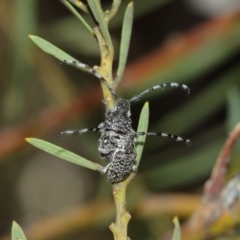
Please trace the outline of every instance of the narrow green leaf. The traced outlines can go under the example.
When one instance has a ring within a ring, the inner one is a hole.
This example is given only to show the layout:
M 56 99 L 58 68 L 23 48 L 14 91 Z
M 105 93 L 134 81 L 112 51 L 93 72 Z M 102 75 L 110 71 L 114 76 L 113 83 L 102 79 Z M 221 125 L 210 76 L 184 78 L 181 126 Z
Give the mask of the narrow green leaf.
M 174 217 L 173 222 L 175 226 L 172 240 L 181 240 L 181 230 L 178 219 L 177 217 Z
M 33 138 L 27 138 L 26 141 L 38 148 L 55 156 L 72 163 L 88 168 L 93 170 L 100 171 L 102 166 L 101 165 L 88 160 L 69 151 L 57 146 L 45 141 L 39 139 Z
M 67 0 L 61 0 L 62 3 L 76 16 L 83 24 L 91 34 L 93 34 L 93 30 L 92 29 L 80 14 Z
M 121 42 L 120 49 L 119 64 L 117 72 L 117 85 L 121 80 L 122 76 L 124 72 L 128 54 L 130 41 L 132 29 L 133 17 L 133 2 L 130 2 L 127 7 L 126 10 L 124 17 L 122 31 Z
M 240 106 L 240 92 L 238 86 L 234 85 L 230 87 L 230 88 L 227 92 L 227 123 L 228 127 L 227 129 L 228 131 L 232 131 L 232 130 L 240 120 L 240 110 L 239 112 Z
M 239 88 L 237 85 L 233 85 L 229 87 L 231 88 L 227 91 L 227 131 L 227 132 L 231 132 L 240 121 L 240 110 L 239 112 L 240 106 L 240 93 Z M 235 149 L 240 149 L 240 143 L 238 140 L 235 144 Z
M 153 0 L 145 2 L 144 2 L 141 0 L 134 0 L 134 6 L 135 4 L 134 13 L 134 17 L 135 19 L 139 19 L 149 14 L 152 14 L 150 13 L 157 10 L 155 9 L 159 9 L 163 6 L 171 2 L 173 0 Z M 109 27 L 111 28 L 109 29 L 113 29 L 121 26 L 122 22 L 122 17 L 124 14 L 124 10 L 121 6 L 118 10 L 117 14 L 114 17 L 112 23 Z M 122 5 L 124 5 L 126 1 L 122 1 Z M 107 6 L 106 9 L 107 9 L 111 8 Z
M 25 235 L 23 231 L 19 225 L 14 221 L 13 221 L 11 233 L 11 239 L 14 240 L 27 240 Z
M 112 48 L 112 43 L 110 35 L 108 29 L 108 27 L 103 15 L 103 11 L 100 5 L 100 1 L 98 0 L 87 0 L 88 3 L 92 11 L 95 18 L 99 25 L 100 30 L 108 46 Z
M 88 7 L 80 0 L 68 0 L 69 2 L 77 7 L 82 11 L 88 14 L 89 14 Z
M 146 102 L 143 107 L 141 112 L 138 127 L 138 132 L 147 132 L 148 128 L 149 116 L 149 106 L 148 102 Z M 136 166 L 138 166 L 140 161 L 144 145 L 146 138 L 146 136 L 139 136 L 137 140 L 136 147 L 137 156 L 136 159 Z
M 63 62 L 65 60 L 73 60 L 78 61 L 78 60 L 74 58 L 60 49 L 55 46 L 47 41 L 39 37 L 31 35 L 29 35 L 29 36 L 34 43 L 44 51 L 49 54 L 55 57 L 61 61 Z M 87 72 L 89 73 L 88 69 L 84 68 L 86 67 L 77 66 L 78 67 L 74 66 L 75 67 L 78 69 L 80 69 L 85 72 Z
M 118 11 L 119 7 L 121 3 L 121 0 L 113 0 L 111 9 L 107 14 L 106 16 L 105 14 L 105 18 L 107 21 L 108 22 L 113 18 Z M 109 9 L 108 7 L 107 9 Z
M 33 35 L 29 35 L 29 36 L 33 42 L 45 52 L 55 57 L 61 61 L 68 60 L 77 60 L 52 44 L 45 40 L 39 37 Z

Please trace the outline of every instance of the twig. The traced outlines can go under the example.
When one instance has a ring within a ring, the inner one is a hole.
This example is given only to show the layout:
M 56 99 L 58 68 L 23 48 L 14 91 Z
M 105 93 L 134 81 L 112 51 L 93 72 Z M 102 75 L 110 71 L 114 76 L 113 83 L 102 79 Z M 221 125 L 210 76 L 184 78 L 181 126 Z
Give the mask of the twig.
M 126 189 L 129 183 L 132 179 L 134 176 L 134 174 L 130 174 L 130 176 L 122 182 L 115 184 L 112 185 L 114 199 L 116 212 L 116 216 L 115 223 L 112 223 L 109 227 L 113 234 L 115 240 L 126 240 L 128 239 L 127 232 L 127 227 L 131 217 L 130 213 L 126 210 Z
M 95 27 L 93 30 L 96 37 L 98 41 L 100 50 L 101 58 L 101 63 L 100 67 L 96 67 L 95 65 L 94 69 L 98 71 L 102 77 L 103 76 L 108 82 L 112 87 L 113 82 L 112 71 L 112 65 L 113 57 L 112 55 L 109 59 L 109 52 L 106 43 L 101 34 L 98 27 Z M 105 101 L 106 101 L 108 107 L 110 107 L 114 106 L 115 99 L 114 98 L 107 87 L 104 85 L 106 84 L 102 84 L 102 87 Z
M 115 15 L 116 14 L 121 3 L 121 0 L 114 0 L 112 4 L 112 7 L 110 11 L 106 11 L 105 15 L 108 17 L 105 17 L 107 22 L 109 22 Z
M 210 179 L 206 182 L 203 195 L 204 199 L 208 200 L 216 198 L 218 198 L 224 184 L 224 177 L 227 170 L 227 167 L 230 160 L 230 156 L 233 148 L 240 135 L 240 123 L 238 123 L 232 132 L 231 132 L 218 157 L 215 165 L 212 172 Z
M 239 224 L 240 220 L 240 207 L 239 202 L 234 205 L 234 218 L 228 210 L 223 208 L 220 198 L 220 194 L 223 188 L 224 184 L 224 180 L 225 174 L 227 170 L 227 166 L 230 160 L 230 155 L 232 151 L 233 147 L 240 135 L 240 123 L 238 123 L 234 129 L 230 134 L 223 147 L 218 157 L 210 178 L 205 185 L 202 201 L 199 205 L 196 211 L 189 220 L 183 227 L 183 233 L 184 239 L 189 240 L 200 240 L 208 238 L 214 236 L 219 236 L 238 224 Z

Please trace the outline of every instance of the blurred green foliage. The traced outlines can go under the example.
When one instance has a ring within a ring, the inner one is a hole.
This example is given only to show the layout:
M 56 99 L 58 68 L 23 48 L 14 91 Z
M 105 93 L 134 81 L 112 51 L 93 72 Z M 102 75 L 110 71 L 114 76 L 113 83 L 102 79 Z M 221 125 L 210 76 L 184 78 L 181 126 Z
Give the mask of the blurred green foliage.
M 118 88 L 120 95 L 131 96 L 155 84 L 166 82 L 187 83 L 191 89 L 191 95 L 187 97 L 178 91 L 153 92 L 132 107 L 134 124 L 136 125 L 143 102 L 150 100 L 150 115 L 149 130 L 177 134 L 192 140 L 193 144 L 189 149 L 183 144 L 148 136 L 134 187 L 140 189 L 144 186 L 144 193 L 153 192 L 173 191 L 196 192 L 202 188 L 204 181 L 208 178 L 217 157 L 229 133 L 240 119 L 240 95 L 239 91 L 240 79 L 240 19 L 239 14 L 231 13 L 228 21 L 223 14 L 213 19 L 200 17 L 191 12 L 182 1 L 147 1 L 135 0 L 134 5 L 134 23 L 126 74 Z M 33 149 L 23 150 L 25 137 L 32 137 L 38 129 L 38 136 L 52 142 L 57 141 L 54 137 L 58 131 L 70 128 L 95 127 L 104 117 L 104 108 L 100 106 L 101 100 L 94 89 L 100 88 L 98 81 L 85 73 L 66 67 L 58 67 L 59 62 L 44 54 L 29 40 L 28 35 L 31 34 L 40 36 L 76 58 L 91 66 L 99 64 L 99 51 L 95 40 L 79 20 L 74 16 L 59 1 L 41 0 L 14 1 L 2 0 L 0 4 L 0 52 L 1 65 L 0 69 L 1 129 L 0 136 L 2 160 L 0 192 L 4 197 L 0 200 L 0 211 L 2 215 L 0 229 L 2 234 L 7 232 L 13 218 L 24 218 L 24 212 L 18 211 L 18 198 L 14 198 L 16 183 L 21 177 L 21 172 L 36 153 Z M 97 135 L 87 135 L 65 139 L 76 153 L 97 162 Z M 45 111 L 50 118 L 54 108 L 69 106 L 77 97 L 87 96 L 78 107 L 87 106 L 83 112 L 78 114 L 69 113 L 75 111 L 73 107 L 53 121 L 47 122 L 49 129 L 47 134 L 42 128 L 40 115 Z M 117 15 L 110 24 L 117 65 L 117 58 L 120 47 L 121 26 L 124 13 L 128 1 L 124 0 Z M 110 196 L 110 184 L 100 175 L 96 182 L 94 174 L 92 182 L 99 184 L 93 190 L 93 197 L 105 198 Z M 142 229 L 150 239 L 157 239 L 155 234 L 147 224 L 137 220 L 133 226 L 145 225 Z M 239 172 L 240 151 L 236 148 L 233 153 L 234 164 L 233 171 Z M 90 26 L 95 26 L 89 17 L 82 14 Z M 20 142 L 19 147 L 8 148 L 14 142 Z M 104 9 L 108 8 L 109 1 L 103 1 Z M 100 232 L 99 228 L 96 235 L 90 235 L 93 240 Z M 97 104 L 89 104 L 97 97 Z M 32 129 L 31 120 L 37 124 Z M 165 228 L 173 228 L 169 222 Z M 170 46 L 172 51 L 165 50 Z
M 11 231 L 12 240 L 16 240 L 17 239 L 22 240 L 26 240 L 25 234 L 24 233 L 19 225 L 15 222 L 13 222 L 12 227 L 12 233 Z

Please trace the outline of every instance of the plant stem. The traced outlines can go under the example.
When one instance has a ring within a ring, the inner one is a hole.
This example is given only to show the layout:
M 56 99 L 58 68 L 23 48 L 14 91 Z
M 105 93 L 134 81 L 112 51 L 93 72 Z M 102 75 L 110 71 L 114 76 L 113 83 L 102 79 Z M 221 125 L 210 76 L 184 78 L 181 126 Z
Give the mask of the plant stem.
M 131 217 L 130 213 L 126 210 L 126 189 L 129 183 L 132 179 L 134 176 L 133 172 L 127 179 L 122 182 L 118 183 L 112 185 L 114 201 L 115 205 L 116 212 L 116 216 L 115 223 L 112 223 L 109 227 L 111 231 L 112 231 L 114 236 L 114 240 L 125 240 L 129 239 L 127 235 L 127 227 Z
M 107 24 L 110 19 L 115 15 L 119 7 L 121 0 L 114 0 L 111 11 L 109 11 L 105 14 L 104 23 L 100 24 L 101 19 L 101 15 L 97 15 L 97 11 L 98 9 L 96 5 L 95 15 L 98 17 L 100 23 L 99 24 L 100 27 L 95 27 L 93 30 L 99 44 L 100 51 L 101 57 L 101 63 L 100 67 L 95 67 L 94 69 L 99 72 L 100 75 L 104 77 L 109 84 L 115 89 L 112 73 L 112 65 L 114 57 L 114 50 L 112 45 L 112 41 L 107 39 L 108 33 L 104 32 L 105 23 L 107 29 Z M 115 223 L 112 223 L 109 227 L 113 234 L 115 240 L 125 240 L 129 239 L 127 235 L 127 227 L 131 217 L 130 213 L 126 211 L 126 189 L 128 184 L 131 180 L 135 174 L 130 174 L 130 176 L 122 182 L 118 183 L 112 185 L 113 190 L 113 194 L 116 212 L 116 216 Z M 115 100 L 116 100 L 107 87 L 103 83 L 102 85 L 103 93 L 106 104 L 108 108 L 112 108 L 115 104 Z M 88 3 L 92 3 L 89 0 Z
M 103 37 L 98 27 L 95 27 L 93 30 L 96 37 L 98 41 L 100 50 L 101 58 L 101 63 L 100 67 L 94 67 L 94 69 L 98 71 L 100 75 L 104 77 L 113 88 L 112 66 L 114 55 L 114 51 L 112 47 L 111 46 L 107 46 L 106 42 Z M 109 90 L 105 85 L 106 84 L 102 84 L 102 86 L 104 98 L 108 107 L 110 108 L 114 106 L 115 102 L 115 98 L 114 97 Z
M 206 183 L 204 189 L 204 199 L 209 200 L 213 199 L 218 198 L 224 184 L 224 180 L 225 174 L 227 171 L 227 167 L 229 163 L 232 150 L 237 140 L 239 139 L 240 135 L 240 123 L 238 123 L 230 134 L 221 151 L 218 157 L 215 165 L 212 172 L 211 177 Z
M 107 17 L 106 21 L 107 20 L 108 23 L 115 15 L 116 14 L 121 3 L 121 0 L 114 0 L 112 4 L 112 7 L 110 11 L 108 11 Z

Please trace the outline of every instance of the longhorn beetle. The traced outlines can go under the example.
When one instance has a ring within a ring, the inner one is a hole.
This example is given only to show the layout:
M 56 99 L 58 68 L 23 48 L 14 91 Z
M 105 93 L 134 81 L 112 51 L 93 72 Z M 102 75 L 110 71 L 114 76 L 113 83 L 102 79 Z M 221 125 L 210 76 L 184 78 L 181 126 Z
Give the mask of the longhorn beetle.
M 120 98 L 105 79 L 92 68 L 87 65 L 75 60 L 65 60 L 64 63 L 85 71 L 93 75 L 105 84 L 115 99 L 115 105 L 111 108 L 106 107 L 106 118 L 104 122 L 100 123 L 98 127 L 94 128 L 86 128 L 78 130 L 70 130 L 61 132 L 57 135 L 65 135 L 80 134 L 88 132 L 100 132 L 101 135 L 98 141 L 98 148 L 101 158 L 109 162 L 107 166 L 103 167 L 101 172 L 107 175 L 108 180 L 114 183 L 122 181 L 129 175 L 131 171 L 137 172 L 137 169 L 135 162 L 136 156 L 135 143 L 138 137 L 142 135 L 152 135 L 173 138 L 177 141 L 183 141 L 188 145 L 192 144 L 190 140 L 172 134 L 157 132 L 136 132 L 132 127 L 131 113 L 130 106 L 132 102 L 136 102 L 146 93 L 159 89 L 163 89 L 167 87 L 179 87 L 190 93 L 190 89 L 185 84 L 171 83 L 165 83 L 154 86 L 133 97 L 129 100 L 127 100 Z

